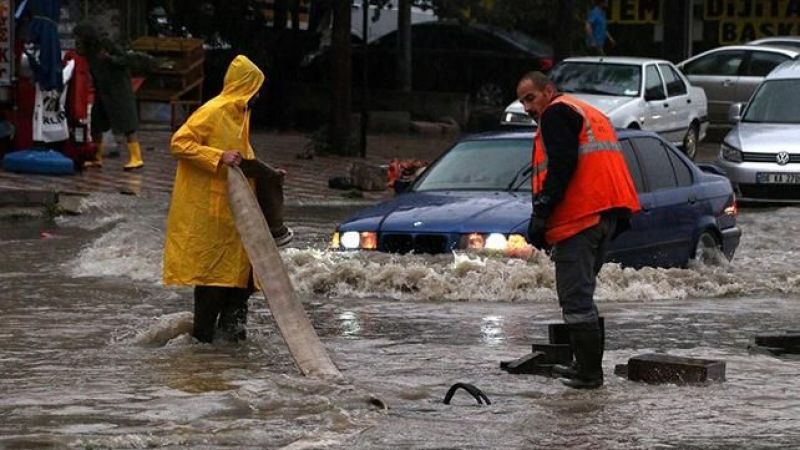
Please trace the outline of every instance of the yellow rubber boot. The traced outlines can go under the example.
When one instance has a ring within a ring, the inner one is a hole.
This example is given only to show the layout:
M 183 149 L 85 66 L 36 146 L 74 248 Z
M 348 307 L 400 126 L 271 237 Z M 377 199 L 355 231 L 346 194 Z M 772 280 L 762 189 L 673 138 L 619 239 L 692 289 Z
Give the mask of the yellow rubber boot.
M 84 168 L 94 167 L 98 167 L 98 168 L 102 167 L 103 163 L 103 157 L 104 149 L 102 143 L 98 141 L 96 148 L 95 159 L 91 161 L 84 161 Z
M 140 145 L 138 141 L 134 142 L 129 142 L 127 146 L 129 154 L 129 162 L 124 166 L 124 170 L 128 171 L 137 169 L 142 168 L 144 164 L 141 155 L 141 150 Z

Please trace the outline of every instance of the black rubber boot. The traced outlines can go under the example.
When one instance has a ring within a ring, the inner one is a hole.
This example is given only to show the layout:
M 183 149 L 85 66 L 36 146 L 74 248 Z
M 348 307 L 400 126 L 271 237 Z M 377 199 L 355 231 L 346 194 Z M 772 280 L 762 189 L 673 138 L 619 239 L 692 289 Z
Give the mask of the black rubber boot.
M 223 338 L 233 342 L 237 342 L 246 340 L 246 329 L 248 306 L 249 290 L 245 289 L 231 288 L 230 294 L 224 301 L 221 310 L 218 325 L 220 331 Z
M 223 288 L 212 286 L 196 286 L 194 290 L 194 302 L 193 335 L 199 342 L 210 343 L 213 341 L 218 317 L 222 300 L 220 293 Z
M 602 367 L 603 349 L 602 334 L 597 322 L 584 322 L 584 323 L 569 324 L 570 338 L 575 350 L 575 361 L 577 365 L 577 372 L 574 377 L 561 379 L 562 383 L 569 387 L 579 389 L 595 389 L 603 386 L 603 374 Z
M 557 364 L 552 366 L 552 373 L 558 377 L 569 378 L 576 378 L 578 375 L 578 366 L 577 362 L 574 358 L 573 361 L 568 365 Z M 605 344 L 605 331 L 602 322 L 600 323 L 601 345 L 601 360 L 604 352 Z M 570 348 L 573 355 L 577 354 L 576 353 L 575 347 L 570 338 Z

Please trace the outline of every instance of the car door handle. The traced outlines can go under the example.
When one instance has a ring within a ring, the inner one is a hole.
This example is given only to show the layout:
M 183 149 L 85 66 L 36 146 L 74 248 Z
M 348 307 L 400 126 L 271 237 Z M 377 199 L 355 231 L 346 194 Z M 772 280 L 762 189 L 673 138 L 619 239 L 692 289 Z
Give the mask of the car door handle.
M 722 84 L 725 88 L 726 87 L 730 86 L 732 82 L 732 80 L 727 79 L 722 82 Z
M 667 107 L 668 109 L 669 105 L 668 103 L 664 103 L 663 105 L 666 109 Z
M 692 100 L 691 99 L 687 99 L 686 102 L 687 104 L 691 104 L 692 102 Z
M 688 203 L 691 204 L 695 204 L 697 201 L 697 196 L 693 194 L 690 194 L 688 198 Z

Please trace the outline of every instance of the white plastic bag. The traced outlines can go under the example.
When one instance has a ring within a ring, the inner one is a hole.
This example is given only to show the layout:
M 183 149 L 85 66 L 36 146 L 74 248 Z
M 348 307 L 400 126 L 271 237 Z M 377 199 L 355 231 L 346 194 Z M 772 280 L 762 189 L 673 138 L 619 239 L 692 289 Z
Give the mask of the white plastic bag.
M 70 60 L 62 71 L 64 87 L 63 91 L 54 90 L 42 91 L 37 82 L 36 87 L 34 110 L 33 115 L 33 140 L 44 142 L 55 142 L 67 140 L 69 136 L 69 131 L 65 106 L 68 87 L 68 83 L 73 73 L 75 64 L 73 60 Z

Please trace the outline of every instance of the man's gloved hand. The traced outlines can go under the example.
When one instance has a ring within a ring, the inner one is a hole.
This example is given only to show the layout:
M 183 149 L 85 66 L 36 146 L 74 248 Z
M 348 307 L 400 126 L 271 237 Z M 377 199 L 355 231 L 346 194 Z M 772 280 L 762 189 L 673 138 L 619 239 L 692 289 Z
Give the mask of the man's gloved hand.
M 543 250 L 547 249 L 548 247 L 545 237 L 545 227 L 546 219 L 532 215 L 527 230 L 527 239 L 530 244 L 538 249 Z

